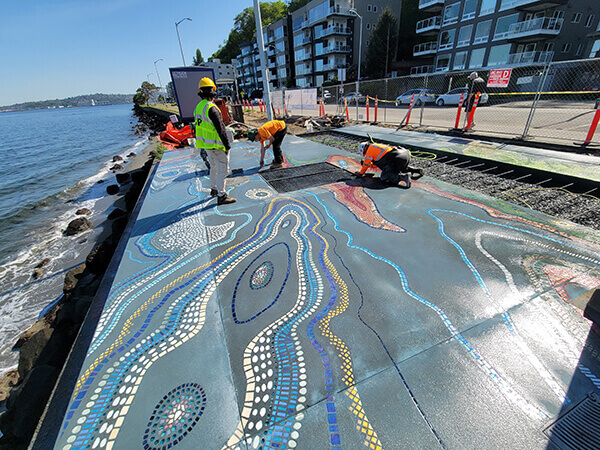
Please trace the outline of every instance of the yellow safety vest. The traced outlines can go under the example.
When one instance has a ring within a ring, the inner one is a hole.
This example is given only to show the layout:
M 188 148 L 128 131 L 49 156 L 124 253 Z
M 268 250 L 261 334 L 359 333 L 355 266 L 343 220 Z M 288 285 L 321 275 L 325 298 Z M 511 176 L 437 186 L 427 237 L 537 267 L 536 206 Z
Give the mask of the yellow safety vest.
M 201 100 L 195 108 L 194 116 L 195 122 L 196 148 L 211 149 L 216 149 L 226 151 L 226 148 L 221 139 L 213 123 L 208 116 L 208 112 L 211 107 L 217 107 L 215 104 L 207 100 Z

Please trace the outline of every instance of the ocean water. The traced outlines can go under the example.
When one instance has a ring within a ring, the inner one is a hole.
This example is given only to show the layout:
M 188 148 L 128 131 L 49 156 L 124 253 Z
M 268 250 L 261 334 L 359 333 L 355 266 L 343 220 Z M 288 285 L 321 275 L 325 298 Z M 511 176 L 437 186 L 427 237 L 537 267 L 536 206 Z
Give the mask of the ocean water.
M 110 170 L 113 156 L 120 155 L 127 161 L 127 155 L 140 153 L 146 146 L 147 137 L 134 134 L 134 126 L 138 123 L 132 112 L 132 104 L 5 113 L 0 113 L 0 153 L 2 160 L 0 167 L 0 375 L 16 367 L 19 354 L 11 350 L 18 337 L 60 298 L 65 274 L 71 268 L 82 262 L 102 232 L 101 223 L 113 208 L 114 199 L 106 195 L 106 186 L 115 183 L 115 176 Z M 89 208 L 92 212 L 88 217 L 94 225 L 94 229 L 69 237 L 63 234 L 69 222 L 77 217 L 75 213 L 79 208 Z M 43 268 L 44 274 L 38 281 L 31 277 L 36 266 L 47 257 L 51 261 Z

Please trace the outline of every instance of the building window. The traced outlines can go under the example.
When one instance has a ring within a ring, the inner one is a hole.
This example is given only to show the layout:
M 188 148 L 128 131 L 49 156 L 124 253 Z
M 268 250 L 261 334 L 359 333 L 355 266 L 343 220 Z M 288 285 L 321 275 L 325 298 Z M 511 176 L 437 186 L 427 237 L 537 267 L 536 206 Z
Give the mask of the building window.
M 447 30 L 443 31 L 440 35 L 440 40 L 438 50 L 445 50 L 453 48 L 454 44 L 455 37 L 456 31 L 455 29 L 450 29 L 452 30 Z
M 472 33 L 473 27 L 473 25 L 469 25 L 460 28 L 458 38 L 457 47 L 460 47 L 469 45 Z
M 369 30 L 371 29 L 371 24 L 369 23 L 366 24 L 366 29 Z
M 455 70 L 461 70 L 465 69 L 466 65 L 466 61 L 468 52 L 466 51 L 462 51 L 464 52 L 457 52 L 454 57 L 453 68 Z
M 564 18 L 564 11 L 562 10 L 556 10 L 558 11 L 554 11 L 552 17 L 555 18 L 560 19 Z
M 477 24 L 474 41 L 473 43 L 475 44 L 488 42 L 491 29 L 492 20 L 486 20 L 488 21 L 481 22 Z
M 566 43 L 562 45 L 561 52 L 563 53 L 569 53 L 571 49 L 571 43 Z
M 580 23 L 582 16 L 582 14 L 580 13 L 574 13 L 571 20 L 572 23 Z
M 477 8 L 478 0 L 466 0 L 464 4 L 462 19 L 463 21 L 471 19 L 475 17 Z
M 588 28 L 592 27 L 595 16 L 592 14 L 590 15 L 589 15 L 586 22 L 585 27 Z
M 581 56 L 583 52 L 584 46 L 584 44 L 579 44 L 576 52 L 576 56 Z
M 598 55 L 600 55 L 600 39 L 599 39 L 595 41 L 593 45 L 590 53 L 589 58 L 594 58 Z
M 369 46 L 370 41 L 368 40 L 366 40 L 366 45 Z
M 518 22 L 519 13 L 515 14 L 498 18 L 494 34 L 493 39 L 494 40 L 506 39 L 509 33 L 510 26 Z
M 378 10 L 378 8 L 375 4 L 373 7 L 373 11 L 375 14 Z
M 450 55 L 441 55 L 437 57 L 436 67 L 436 71 L 444 71 L 448 70 L 450 62 Z
M 459 13 L 460 7 L 460 2 L 456 2 L 456 3 L 449 5 L 445 8 L 442 26 L 453 24 L 458 22 Z
M 372 12 L 372 9 L 373 11 L 372 5 L 367 5 L 367 12 Z
M 488 66 L 496 66 L 505 64 L 508 60 L 509 55 L 511 46 L 511 44 L 505 44 L 503 45 L 495 46 L 490 48 L 488 59 Z
M 497 4 L 497 0 L 482 0 L 480 13 L 479 15 L 481 16 L 494 13 Z

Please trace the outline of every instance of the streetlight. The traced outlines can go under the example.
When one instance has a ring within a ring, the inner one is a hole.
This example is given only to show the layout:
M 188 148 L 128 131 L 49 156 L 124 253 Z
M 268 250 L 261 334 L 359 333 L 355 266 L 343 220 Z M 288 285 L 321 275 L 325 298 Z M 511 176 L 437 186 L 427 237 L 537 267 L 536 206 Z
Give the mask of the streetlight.
M 185 20 L 191 21 L 193 20 L 189 18 L 185 18 L 179 21 L 180 22 L 175 23 L 177 34 L 181 52 L 183 63 L 184 66 L 186 66 L 184 55 L 181 43 L 181 41 L 178 29 L 178 25 Z
M 150 81 L 149 76 L 154 74 L 150 73 L 148 74 L 147 75 L 147 79 L 150 84 Z
M 359 84 L 360 80 L 361 70 L 361 60 L 362 38 L 362 30 L 363 26 L 362 21 L 363 21 L 362 16 L 359 15 L 355 8 L 350 8 L 349 12 L 354 14 L 360 19 L 359 40 L 359 45 L 358 66 L 357 89 L 358 94 L 356 95 L 360 94 Z M 358 119 L 358 96 L 356 100 L 357 104 L 357 121 Z
M 155 61 L 154 60 L 155 70 L 158 78 L 159 84 L 159 86 L 162 90 L 162 86 L 158 70 L 157 69 L 156 63 L 160 61 L 163 61 L 163 59 L 159 59 Z

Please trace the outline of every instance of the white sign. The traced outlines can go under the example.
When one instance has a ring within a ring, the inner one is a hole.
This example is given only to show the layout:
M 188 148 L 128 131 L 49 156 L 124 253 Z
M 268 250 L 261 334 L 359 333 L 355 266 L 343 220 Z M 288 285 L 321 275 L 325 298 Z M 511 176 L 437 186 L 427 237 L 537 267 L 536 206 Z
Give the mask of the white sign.
M 532 76 L 529 76 L 525 77 L 521 77 L 517 79 L 517 85 L 529 84 L 533 82 L 533 78 Z
M 509 83 L 511 75 L 512 69 L 495 69 L 490 71 L 490 73 L 487 84 L 487 87 L 507 87 Z

